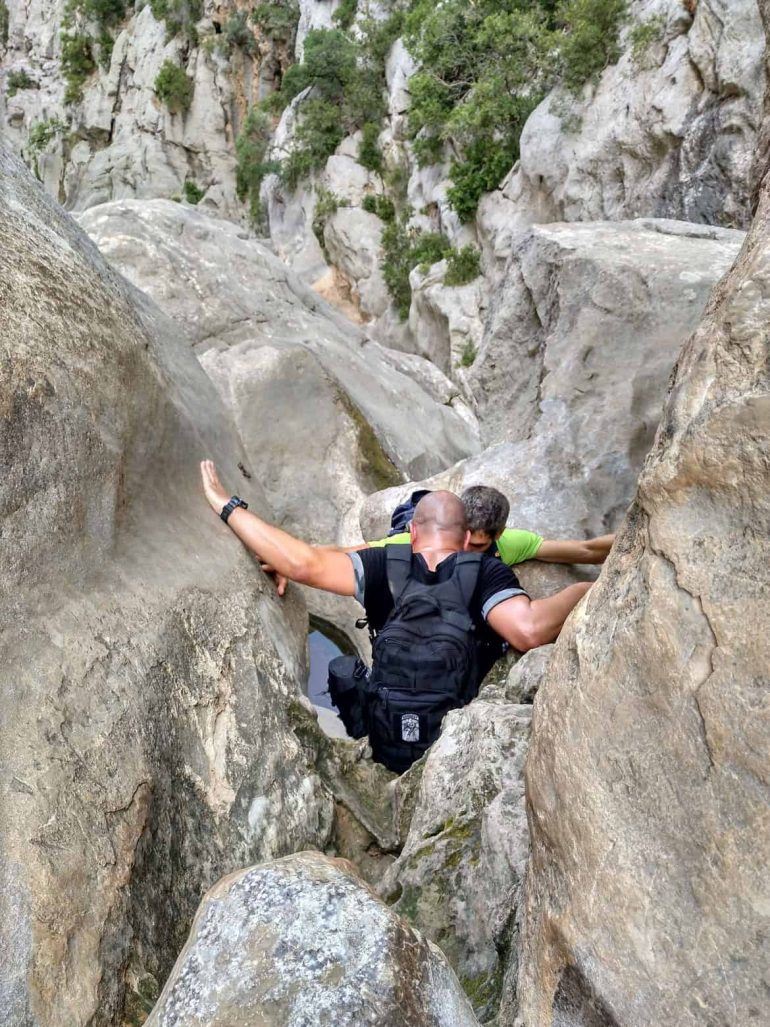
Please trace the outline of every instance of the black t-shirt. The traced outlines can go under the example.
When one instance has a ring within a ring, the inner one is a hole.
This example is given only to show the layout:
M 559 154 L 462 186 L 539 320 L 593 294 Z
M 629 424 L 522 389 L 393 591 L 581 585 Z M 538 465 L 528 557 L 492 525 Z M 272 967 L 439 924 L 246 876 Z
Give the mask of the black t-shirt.
M 387 546 L 365 549 L 349 554 L 354 566 L 356 577 L 356 599 L 364 606 L 370 626 L 377 631 L 382 628 L 393 609 L 393 601 L 387 581 L 386 554 Z M 481 640 L 485 637 L 495 639 L 500 638 L 486 623 L 486 618 L 491 610 L 502 601 L 520 595 L 527 595 L 512 570 L 498 559 L 485 553 L 482 557 L 477 585 L 470 604 L 469 611 Z M 429 585 L 441 583 L 452 576 L 457 554 L 452 554 L 441 562 L 434 571 L 430 571 L 422 555 L 412 554 L 412 576 L 418 581 Z

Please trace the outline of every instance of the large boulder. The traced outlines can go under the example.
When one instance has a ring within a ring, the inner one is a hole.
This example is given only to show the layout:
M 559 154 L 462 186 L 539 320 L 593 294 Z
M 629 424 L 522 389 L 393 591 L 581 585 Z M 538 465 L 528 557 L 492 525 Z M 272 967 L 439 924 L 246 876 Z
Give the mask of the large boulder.
M 663 398 L 665 382 L 683 341 L 696 325 L 712 287 L 732 264 L 744 237 L 742 232 L 673 221 L 648 219 L 638 221 L 535 225 L 519 238 L 503 277 L 493 292 L 483 340 L 467 379 L 476 398 L 486 443 L 528 438 L 534 427 L 550 436 L 565 430 L 565 420 L 586 465 L 591 448 L 611 431 L 618 448 L 642 450 L 626 453 L 634 476 L 652 440 Z M 624 477 L 626 495 L 632 480 Z
M 414 475 L 434 471 L 479 448 L 475 433 L 464 419 L 394 367 L 348 320 L 328 306 L 264 247 L 235 226 L 173 203 L 122 201 L 91 209 L 80 220 L 107 258 L 191 332 L 204 365 L 232 410 L 247 452 L 247 471 L 262 483 L 282 525 L 320 542 L 349 538 L 351 521 L 344 518 L 370 491 Z
M 362 316 L 368 320 L 383 314 L 391 305 L 391 298 L 382 275 L 381 267 L 383 260 L 381 241 L 383 222 L 374 214 L 357 207 L 344 206 L 338 209 L 326 223 L 324 230 L 325 249 L 329 260 L 345 277 L 350 284 L 353 299 Z
M 518 901 L 518 892 L 528 855 L 528 837 L 524 799 L 523 765 L 527 750 L 532 707 L 506 701 L 505 690 L 522 691 L 519 681 L 531 684 L 543 674 L 551 646 L 528 654 L 512 671 L 505 689 L 485 688 L 478 699 L 462 709 L 450 712 L 443 723 L 441 736 L 427 754 L 403 850 L 384 877 L 379 889 L 414 926 L 442 947 L 472 1001 L 477 1015 L 484 1022 L 496 1012 L 505 964 L 500 955 L 505 950 Z
M 741 232 L 666 221 L 643 220 L 636 222 L 535 226 L 522 236 L 493 295 L 483 343 L 466 380 L 476 399 L 484 437 L 496 445 L 428 480 L 427 487 L 447 487 L 457 491 L 474 484 L 489 484 L 503 490 L 511 502 L 511 524 L 551 538 L 584 538 L 612 530 L 621 520 L 658 423 L 668 376 L 683 342 L 698 322 L 712 287 L 734 260 L 744 236 Z M 362 527 L 366 538 L 379 538 L 390 511 L 412 484 L 374 496 L 364 507 Z M 548 572 L 527 584 L 549 586 L 566 579 L 563 573 Z
M 549 95 L 527 121 L 521 139 L 521 160 L 500 190 L 484 198 L 477 225 L 488 246 L 499 254 L 508 250 L 517 230 L 533 222 L 613 220 L 653 216 L 745 228 L 751 217 L 752 162 L 762 115 L 764 88 L 764 31 L 756 0 L 700 0 L 683 4 L 680 0 L 636 0 L 629 6 L 632 18 L 623 34 L 624 53 L 618 63 L 606 69 L 597 84 L 588 83 L 577 97 L 561 90 Z M 639 25 L 648 42 L 638 42 Z
M 770 197 L 766 185 L 754 226 L 731 273 L 717 286 L 700 326 L 684 347 L 674 374 L 660 427 L 615 549 L 598 582 L 564 630 L 537 698 L 526 778 L 532 844 L 519 983 L 520 1023 L 533 1027 L 555 1024 L 681 1025 L 764 1023 L 770 1019 L 767 881 L 769 780 L 770 552 L 770 375 L 768 371 L 768 295 L 770 291 Z
M 374 897 L 348 864 L 308 852 L 242 871 L 219 882 L 204 898 L 188 941 L 158 1003 L 147 1022 L 147 1027 L 238 1027 L 256 1023 L 269 1027 L 360 1027 L 365 1024 L 374 1027 L 473 1027 L 478 1023 L 442 953 Z
M 0 873 L 2 880 L 0 1021 L 53 1027 L 90 1022 L 114 1025 L 139 1014 L 179 951 L 203 888 L 241 864 L 327 843 L 331 830 L 332 802 L 292 725 L 304 662 L 306 615 L 296 600 L 282 604 L 239 544 L 207 508 L 199 488 L 198 459 L 208 455 L 220 463 L 226 479 L 235 482 L 243 454 L 230 419 L 180 328 L 109 266 L 80 229 L 49 199 L 16 158 L 0 155 L 0 457 L 4 469 L 0 484 L 0 679 L 2 686 Z M 256 509 L 269 512 L 255 480 L 246 489 Z

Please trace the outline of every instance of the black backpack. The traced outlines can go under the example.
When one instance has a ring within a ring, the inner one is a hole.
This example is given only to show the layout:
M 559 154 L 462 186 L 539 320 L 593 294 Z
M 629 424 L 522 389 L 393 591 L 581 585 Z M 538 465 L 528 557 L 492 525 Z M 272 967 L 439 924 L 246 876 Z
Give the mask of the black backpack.
M 412 545 L 388 545 L 386 549 L 388 583 L 395 608 L 374 641 L 372 670 L 364 686 L 366 720 L 374 759 L 401 774 L 429 748 L 439 735 L 443 718 L 449 710 L 462 706 L 474 698 L 478 689 L 477 649 L 474 624 L 469 612 L 469 605 L 478 581 L 482 557 L 479 553 L 461 552 L 456 555 L 452 577 L 432 586 L 412 579 Z

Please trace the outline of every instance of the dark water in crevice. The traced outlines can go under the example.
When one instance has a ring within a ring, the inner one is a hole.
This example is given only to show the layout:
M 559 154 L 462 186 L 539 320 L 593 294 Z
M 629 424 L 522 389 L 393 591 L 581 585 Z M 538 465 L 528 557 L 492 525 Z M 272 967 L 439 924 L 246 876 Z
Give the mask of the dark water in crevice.
M 328 709 L 333 709 L 328 693 L 328 663 L 338 655 L 354 653 L 353 647 L 341 632 L 321 619 L 311 617 L 308 639 L 309 653 L 309 674 L 305 689 L 305 693 L 314 704 Z

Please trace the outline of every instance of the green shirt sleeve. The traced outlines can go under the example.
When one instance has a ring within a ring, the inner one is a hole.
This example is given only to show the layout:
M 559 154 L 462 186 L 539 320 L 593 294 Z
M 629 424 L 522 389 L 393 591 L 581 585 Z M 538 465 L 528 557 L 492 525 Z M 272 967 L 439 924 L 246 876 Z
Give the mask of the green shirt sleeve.
M 411 537 L 409 532 L 404 532 L 380 540 L 367 542 L 367 546 L 370 548 L 380 548 L 392 544 L 402 544 L 411 542 Z
M 537 534 L 526 530 L 506 528 L 497 542 L 497 548 L 502 562 L 509 566 L 521 563 L 534 558 L 543 542 L 543 538 Z

